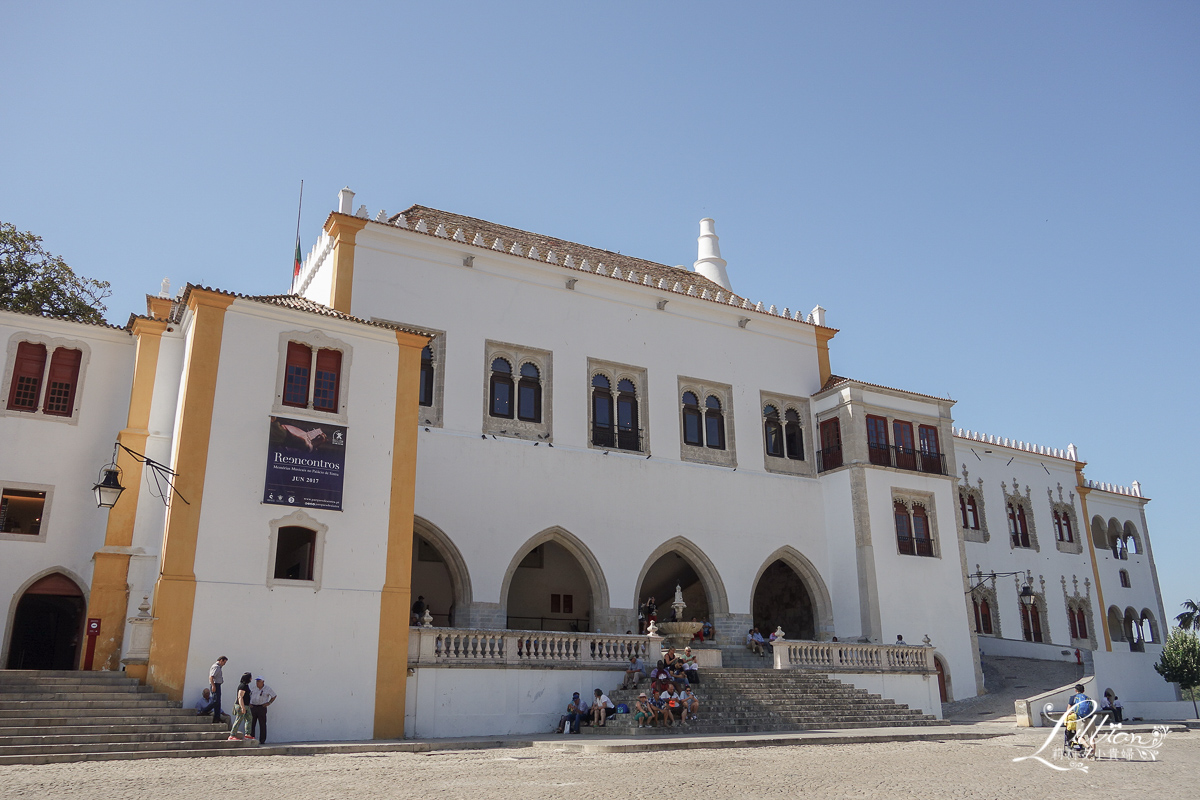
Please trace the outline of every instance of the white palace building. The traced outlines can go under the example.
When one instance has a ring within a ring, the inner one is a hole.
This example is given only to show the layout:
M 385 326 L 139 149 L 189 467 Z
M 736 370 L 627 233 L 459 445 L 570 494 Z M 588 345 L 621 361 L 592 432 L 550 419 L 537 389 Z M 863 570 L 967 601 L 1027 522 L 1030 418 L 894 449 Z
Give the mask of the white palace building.
M 4 457 L 0 462 L 0 595 L 6 603 L 0 668 L 123 670 L 190 706 L 218 655 L 230 656 L 226 674 L 264 673 L 281 698 L 271 713 L 276 739 L 358 739 L 544 731 L 557 719 L 571 692 L 616 685 L 628 652 L 655 654 L 638 622 L 639 604 L 654 595 L 663 613 L 679 585 L 690 617 L 712 622 L 717 638 L 701 663 L 729 663 L 751 627 L 785 633 L 771 666 L 815 670 L 940 717 L 941 703 L 985 693 L 980 654 L 1082 663 L 1099 685 L 1115 687 L 1130 709 L 1179 697 L 1153 670 L 1166 627 L 1141 489 L 1091 482 L 1076 449 L 1036 445 L 955 428 L 954 401 L 839 376 L 823 308 L 799 312 L 737 295 L 711 220 L 702 220 L 694 268 L 672 267 L 422 206 L 372 216 L 346 188 L 287 296 L 250 297 L 194 285 L 148 298 L 148 311 L 115 328 L 0 311 Z M 125 491 L 111 510 L 98 509 L 91 489 L 107 464 Z M 410 608 L 419 595 L 429 604 L 425 625 L 411 627 Z

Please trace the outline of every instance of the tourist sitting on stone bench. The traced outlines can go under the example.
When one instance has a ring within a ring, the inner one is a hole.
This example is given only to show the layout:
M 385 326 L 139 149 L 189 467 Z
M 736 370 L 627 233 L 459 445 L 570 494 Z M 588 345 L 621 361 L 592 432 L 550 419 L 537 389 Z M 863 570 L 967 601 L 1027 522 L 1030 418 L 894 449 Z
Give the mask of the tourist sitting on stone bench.
M 648 727 L 651 725 L 657 725 L 659 717 L 659 712 L 657 708 L 648 698 L 646 693 L 642 691 L 634 705 L 634 718 L 638 728 Z
M 208 716 L 213 714 L 217 702 L 208 688 L 202 689 L 202 695 L 195 705 L 198 716 Z M 221 717 L 222 724 L 229 725 L 231 721 L 229 715 L 222 712 Z
M 593 691 L 595 697 L 591 709 L 591 718 L 593 727 L 605 727 L 607 717 L 616 711 L 615 706 L 607 695 L 603 693 L 601 689 L 598 688 Z
M 764 655 L 763 645 L 760 636 L 756 639 L 757 632 L 755 628 L 750 628 L 746 636 L 746 647 L 752 652 L 760 656 Z
M 668 683 L 666 688 L 659 694 L 659 707 L 664 725 L 671 726 L 682 723 L 684 711 L 677 688 L 673 683 Z
M 629 663 L 626 667 L 624 680 L 621 686 L 622 689 L 629 689 L 636 688 L 640 679 L 646 676 L 644 662 L 635 654 L 630 657 Z
M 679 692 L 684 716 L 684 720 L 695 721 L 698 719 L 699 701 L 689 686 Z
M 664 661 L 659 660 L 655 668 L 650 672 L 651 686 L 651 690 L 655 698 L 663 690 L 670 681 L 671 677 L 669 672 L 665 667 Z
M 688 685 L 699 683 L 698 662 L 690 647 L 685 647 L 682 663 L 684 671 L 685 680 Z
M 581 722 L 587 718 L 589 708 L 586 703 L 581 700 L 579 692 L 574 692 L 567 708 L 567 713 L 561 717 L 557 726 L 555 732 L 562 732 L 564 724 L 569 724 L 569 733 L 578 734 Z

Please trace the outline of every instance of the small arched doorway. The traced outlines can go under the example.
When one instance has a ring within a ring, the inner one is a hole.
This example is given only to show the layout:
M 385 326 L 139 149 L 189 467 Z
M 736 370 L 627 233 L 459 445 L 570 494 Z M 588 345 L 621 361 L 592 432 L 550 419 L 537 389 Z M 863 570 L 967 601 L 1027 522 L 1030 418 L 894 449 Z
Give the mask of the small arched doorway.
M 776 560 L 764 570 L 756 585 L 753 600 L 753 623 L 765 637 L 781 627 L 787 639 L 816 640 L 816 617 L 813 599 L 801 577 L 788 565 L 781 560 Z
M 459 550 L 445 532 L 425 519 L 415 516 L 414 521 L 410 583 L 411 604 L 415 605 L 418 598 L 423 597 L 434 627 L 470 626 L 472 602 L 470 580 L 466 565 Z M 420 620 L 412 624 L 421 625 Z
M 940 701 L 944 703 L 949 701 L 948 681 L 945 666 L 941 657 L 935 654 L 934 661 L 937 674 Z
M 707 593 L 700 576 L 690 562 L 677 550 L 662 555 L 649 567 L 640 585 L 638 594 L 639 607 L 653 597 L 657 610 L 657 621 L 662 622 L 670 621 L 674 610 L 671 605 L 674 600 L 676 587 L 681 588 L 684 603 L 683 620 L 713 621 Z
M 7 668 L 33 670 L 75 670 L 78 666 L 86 603 L 82 589 L 72 580 L 61 573 L 56 572 L 39 579 L 26 589 L 17 604 L 12 625 Z

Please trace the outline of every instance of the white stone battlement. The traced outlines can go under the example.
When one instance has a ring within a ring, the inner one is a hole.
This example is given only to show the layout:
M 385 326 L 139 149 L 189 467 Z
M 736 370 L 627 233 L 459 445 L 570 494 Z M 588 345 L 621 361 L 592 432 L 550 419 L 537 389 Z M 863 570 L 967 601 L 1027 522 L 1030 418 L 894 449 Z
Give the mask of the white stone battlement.
M 1038 455 L 1072 461 L 1077 461 L 1077 450 L 1073 444 L 1069 445 L 1066 450 L 982 433 L 961 428 L 953 428 L 954 436 L 970 441 L 1010 448 Z
M 466 232 L 460 227 L 452 233 L 440 223 L 435 231 L 430 231 L 425 219 L 418 219 L 412 224 L 403 213 L 387 217 L 386 212 L 381 210 L 374 220 L 380 223 L 492 250 L 614 279 L 658 289 L 747 310 L 782 319 L 823 327 L 825 310 L 818 306 L 806 314 L 798 310 L 793 313 L 788 306 L 779 311 L 777 306 L 761 302 L 754 302 L 729 291 L 713 291 L 710 287 L 678 281 L 672 287 L 666 279 L 661 278 L 655 281 L 649 273 L 639 273 L 635 270 L 624 271 L 618 267 L 608 267 L 602 261 L 593 266 L 585 257 L 577 261 L 572 254 L 550 250 L 543 255 L 535 245 L 527 248 L 518 241 L 507 242 L 497 237 L 489 247 L 481 233 L 477 232 L 469 240 Z M 321 265 L 319 260 L 310 266 L 307 260 L 302 271 L 302 285 L 307 286 L 312 274 Z M 321 239 L 328 239 L 327 235 L 323 233 Z M 363 212 L 359 216 L 370 216 Z
M 1109 483 L 1087 480 L 1086 484 L 1089 488 L 1101 491 L 1133 497 L 1142 498 L 1141 487 L 1139 482 L 1135 481 L 1128 487 Z

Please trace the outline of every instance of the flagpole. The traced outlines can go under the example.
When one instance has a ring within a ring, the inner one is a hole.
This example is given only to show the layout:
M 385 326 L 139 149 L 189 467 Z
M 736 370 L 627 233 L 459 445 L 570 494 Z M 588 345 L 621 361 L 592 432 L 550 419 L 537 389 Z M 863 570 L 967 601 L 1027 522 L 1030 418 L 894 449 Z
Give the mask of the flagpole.
M 295 246 L 295 262 L 293 274 L 291 291 L 295 291 L 295 283 L 296 279 L 299 275 L 300 265 L 300 229 L 304 182 L 302 178 L 300 186 L 296 233 Z

